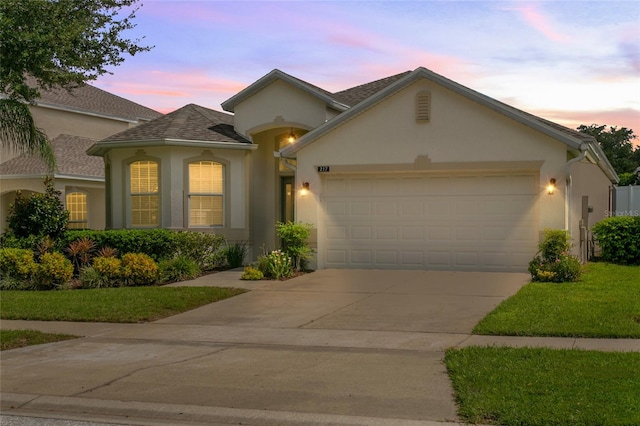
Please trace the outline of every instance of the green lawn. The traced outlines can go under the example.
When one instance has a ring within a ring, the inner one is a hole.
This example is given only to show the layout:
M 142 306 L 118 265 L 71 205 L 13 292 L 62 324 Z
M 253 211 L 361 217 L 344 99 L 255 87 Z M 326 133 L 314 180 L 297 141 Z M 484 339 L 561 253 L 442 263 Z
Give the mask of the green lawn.
M 574 283 L 531 283 L 522 288 L 518 293 L 501 304 L 478 324 L 474 330 L 474 334 L 503 335 L 546 336 L 600 337 L 640 338 L 640 266 L 621 266 L 603 263 L 592 263 L 587 265 L 581 281 Z
M 30 320 L 132 323 L 144 321 L 153 321 L 193 309 L 198 307 L 246 292 L 242 289 L 207 287 L 125 287 L 101 289 L 54 291 L 2 291 L 0 295 L 0 318 Z
M 43 344 L 72 339 L 76 338 L 77 336 L 62 334 L 57 334 L 45 333 L 33 330 L 0 330 L 0 351 L 18 348 L 26 346 Z
M 525 348 L 469 347 L 447 351 L 445 360 L 459 406 L 459 415 L 464 421 L 499 425 L 640 425 L 640 353 L 631 353 Z M 600 263 L 587 264 L 581 281 L 574 283 L 553 284 L 549 283 L 530 283 L 500 305 L 476 326 L 473 333 L 499 335 L 640 338 L 640 267 L 629 267 Z
M 507 425 L 640 425 L 640 353 L 613 353 L 589 351 L 515 348 L 469 347 L 459 350 L 448 350 L 445 359 L 459 405 L 459 415 L 465 422 Z

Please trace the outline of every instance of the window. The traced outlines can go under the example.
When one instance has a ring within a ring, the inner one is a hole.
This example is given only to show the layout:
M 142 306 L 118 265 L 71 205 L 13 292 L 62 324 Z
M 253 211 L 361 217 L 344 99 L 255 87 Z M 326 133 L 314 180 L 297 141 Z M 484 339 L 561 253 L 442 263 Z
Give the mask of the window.
M 66 195 L 66 207 L 69 212 L 69 216 L 68 229 L 87 229 L 87 207 L 86 194 L 79 192 L 72 192 L 67 194 Z
M 224 226 L 224 167 L 222 164 L 210 161 L 198 161 L 189 163 L 188 171 L 189 175 L 188 181 L 189 183 L 188 195 L 189 223 L 189 227 L 201 227 Z
M 159 225 L 159 202 L 158 179 L 158 163 L 153 161 L 139 161 L 130 164 L 130 192 L 131 226 L 136 227 L 151 227 Z

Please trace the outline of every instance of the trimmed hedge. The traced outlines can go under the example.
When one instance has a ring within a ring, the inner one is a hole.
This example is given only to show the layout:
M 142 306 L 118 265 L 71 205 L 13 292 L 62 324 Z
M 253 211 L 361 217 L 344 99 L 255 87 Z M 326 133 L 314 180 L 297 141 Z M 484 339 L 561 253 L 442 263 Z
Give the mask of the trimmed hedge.
M 110 247 L 116 249 L 119 255 L 133 252 L 138 253 L 145 253 L 157 262 L 163 259 L 172 257 L 176 249 L 176 241 L 174 232 L 166 229 L 135 229 L 131 230 L 68 230 L 63 237 L 63 246 L 67 246 L 72 242 L 81 238 L 88 238 L 95 241 L 97 250 L 104 247 Z
M 619 216 L 607 218 L 595 224 L 592 228 L 595 240 L 602 250 L 602 259 L 609 262 L 626 265 L 640 265 L 640 216 Z

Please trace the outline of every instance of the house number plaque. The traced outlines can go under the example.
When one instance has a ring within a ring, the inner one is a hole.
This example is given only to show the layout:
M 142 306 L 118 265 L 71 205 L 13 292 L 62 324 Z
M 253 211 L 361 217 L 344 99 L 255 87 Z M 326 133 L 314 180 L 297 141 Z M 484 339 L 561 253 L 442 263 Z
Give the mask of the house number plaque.
M 323 173 L 330 172 L 330 166 L 317 166 L 317 172 L 319 173 Z

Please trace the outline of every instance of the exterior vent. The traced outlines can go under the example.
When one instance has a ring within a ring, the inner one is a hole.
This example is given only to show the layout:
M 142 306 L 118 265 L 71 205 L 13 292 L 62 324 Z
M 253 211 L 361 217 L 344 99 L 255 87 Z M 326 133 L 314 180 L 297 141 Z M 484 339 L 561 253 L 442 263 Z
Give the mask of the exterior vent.
M 426 123 L 430 121 L 431 109 L 431 93 L 428 91 L 422 91 L 416 94 L 416 121 L 419 122 Z

